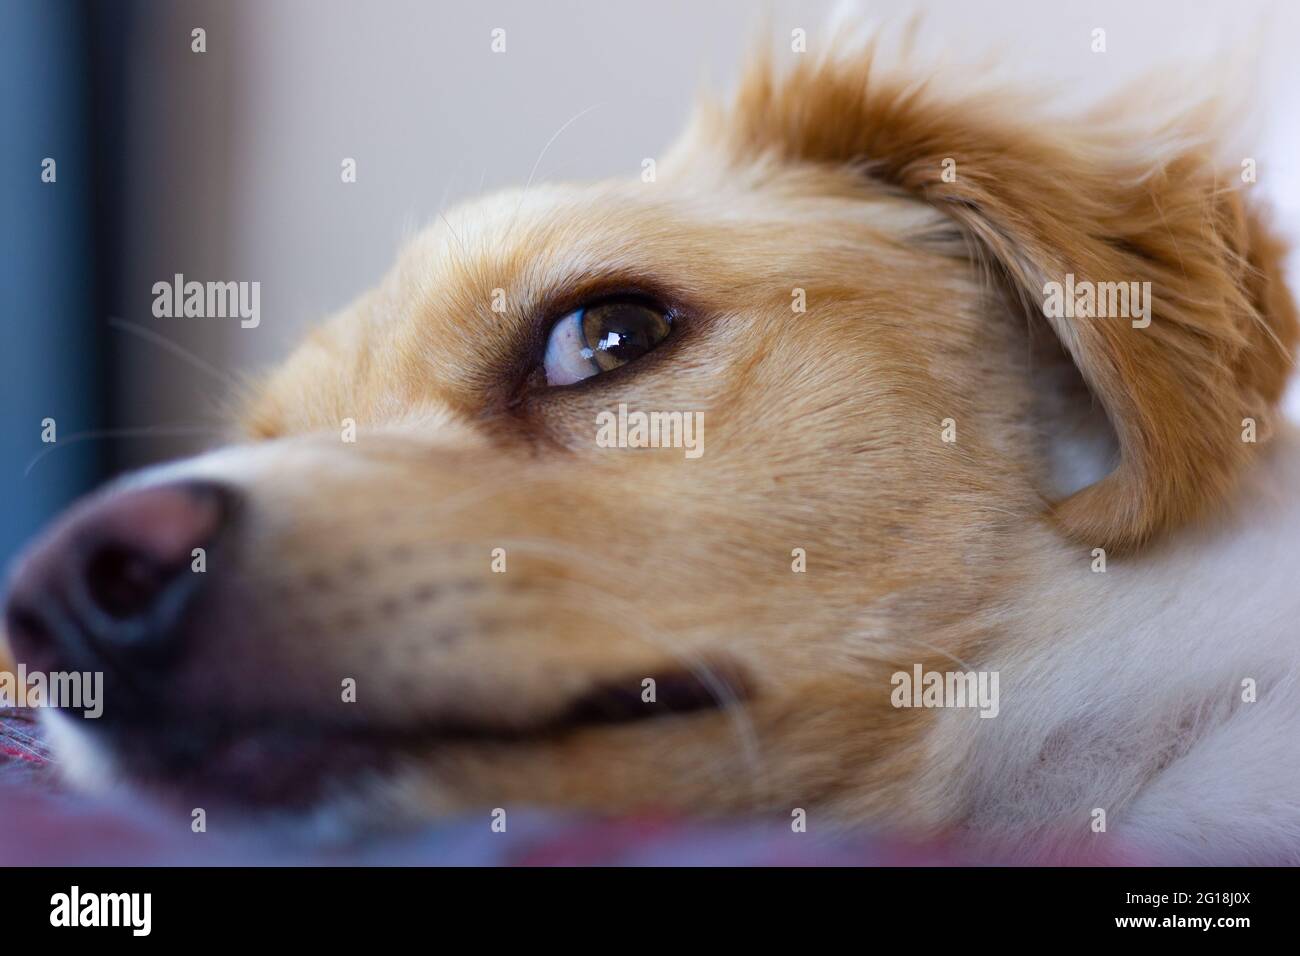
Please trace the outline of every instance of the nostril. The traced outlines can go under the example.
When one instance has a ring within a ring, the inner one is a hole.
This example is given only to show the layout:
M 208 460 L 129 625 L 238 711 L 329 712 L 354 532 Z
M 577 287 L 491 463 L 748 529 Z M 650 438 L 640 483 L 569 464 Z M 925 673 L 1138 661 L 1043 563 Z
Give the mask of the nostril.
M 18 647 L 33 648 L 50 645 L 54 639 L 54 635 L 44 619 L 33 611 L 25 607 L 11 606 L 6 615 L 6 630 L 11 643 Z
M 29 651 L 37 655 L 89 659 L 111 647 L 119 659 L 134 645 L 153 654 L 178 633 L 177 626 L 199 589 L 203 576 L 189 574 L 198 549 L 205 553 L 217 544 L 236 517 L 240 496 L 230 488 L 206 482 L 181 482 L 104 493 L 75 506 L 21 558 L 12 578 L 6 624 L 20 657 Z
M 165 594 L 188 569 L 194 549 L 209 547 L 230 518 L 235 496 L 229 489 L 202 481 L 138 489 L 105 501 L 95 519 L 84 523 L 80 541 L 84 556 L 80 565 L 83 591 L 92 605 L 108 617 L 119 622 L 147 620 L 159 610 Z
M 20 661 L 33 671 L 46 672 L 60 670 L 66 661 L 66 648 L 60 638 L 56 626 L 39 606 L 10 603 L 4 617 L 6 636 L 16 661 Z
M 115 545 L 98 548 L 89 558 L 85 572 L 85 583 L 90 597 L 97 607 L 113 618 L 123 620 L 143 615 L 150 610 L 159 594 L 163 591 L 172 575 L 154 560 L 137 550 Z

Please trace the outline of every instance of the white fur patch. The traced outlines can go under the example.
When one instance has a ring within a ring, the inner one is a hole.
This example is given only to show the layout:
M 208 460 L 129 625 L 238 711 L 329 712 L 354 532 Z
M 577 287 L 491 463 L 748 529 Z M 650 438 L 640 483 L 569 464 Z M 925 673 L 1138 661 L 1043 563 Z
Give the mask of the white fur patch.
M 1101 854 L 1185 863 L 1300 863 L 1300 588 L 1296 586 L 1295 548 L 1300 539 L 1300 431 L 1284 427 L 1240 492 L 1235 516 L 1185 532 L 1139 557 L 1109 560 L 1105 573 L 1096 573 L 1090 548 L 1055 545 L 1044 556 L 1026 614 L 1010 616 L 1005 625 L 1014 632 L 982 666 L 1001 673 L 1001 714 L 997 720 L 974 720 L 966 713 L 946 712 L 934 742 L 935 774 L 957 774 L 936 785 L 949 793 L 951 811 L 976 842 L 992 850 L 1036 856 L 1051 842 L 1075 855 Z M 1093 832 L 1097 809 L 1105 811 L 1106 832 Z M 1247 681 L 1254 681 L 1256 701 L 1245 701 Z

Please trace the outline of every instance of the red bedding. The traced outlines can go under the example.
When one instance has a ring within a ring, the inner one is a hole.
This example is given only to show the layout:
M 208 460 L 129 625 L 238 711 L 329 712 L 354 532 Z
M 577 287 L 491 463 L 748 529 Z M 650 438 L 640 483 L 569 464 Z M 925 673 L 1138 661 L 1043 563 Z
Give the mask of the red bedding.
M 794 834 L 788 825 L 752 822 L 712 826 L 654 817 L 592 819 L 522 810 L 509 813 L 506 833 L 492 832 L 488 811 L 407 832 L 325 845 L 286 828 L 228 825 L 212 814 L 205 833 L 192 833 L 188 817 L 127 796 L 93 799 L 67 793 L 58 784 L 57 768 L 29 713 L 0 709 L 0 865 L 252 865 L 315 864 L 344 865 L 893 865 L 961 862 L 954 855 L 936 847 L 906 846 L 862 836 L 830 839 L 814 832 Z

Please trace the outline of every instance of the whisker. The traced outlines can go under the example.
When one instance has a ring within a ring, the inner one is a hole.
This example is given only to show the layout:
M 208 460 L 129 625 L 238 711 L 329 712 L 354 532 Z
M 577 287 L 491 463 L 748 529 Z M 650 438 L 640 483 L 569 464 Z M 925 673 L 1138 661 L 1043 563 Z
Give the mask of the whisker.
M 466 263 L 470 263 L 470 258 L 461 238 L 449 221 L 447 219 L 444 213 L 440 211 L 438 214 L 440 219 L 446 226 L 455 239 L 462 255 L 462 262 Z
M 728 718 L 742 758 L 749 770 L 753 798 L 756 805 L 761 802 L 765 772 L 756 730 L 753 721 L 729 682 L 719 676 L 706 659 L 690 656 L 658 635 L 648 631 L 635 615 L 636 608 L 628 601 L 622 607 L 595 609 L 594 604 L 620 604 L 613 596 L 588 582 L 567 581 L 557 587 L 557 591 L 576 586 L 591 592 L 581 595 L 581 606 L 585 614 L 594 611 L 603 617 L 621 624 L 634 623 L 637 633 L 622 632 L 665 653 L 691 672 L 711 694 Z
M 507 238 L 513 230 L 513 226 L 542 160 L 551 146 L 565 130 L 578 120 L 603 104 L 596 103 L 580 111 L 563 124 L 551 137 L 543 147 L 534 163 L 506 232 Z
M 710 692 L 729 718 L 743 758 L 749 768 L 755 802 L 760 802 L 765 774 L 757 732 L 752 719 L 728 682 L 719 676 L 706 660 L 691 658 L 660 635 L 648 629 L 638 614 L 639 606 L 583 580 L 576 579 L 557 582 L 551 595 L 568 588 L 583 589 L 581 608 L 589 614 L 599 604 L 601 616 L 620 625 L 632 624 L 638 633 L 628 635 L 667 653 L 693 673 Z M 609 563 L 603 558 L 599 560 L 559 542 L 531 542 L 515 539 L 507 543 L 507 547 L 524 550 L 532 545 L 537 549 L 563 554 L 604 571 L 608 571 Z
M 104 438 L 160 436 L 180 436 L 196 434 L 221 434 L 224 430 L 215 426 L 155 426 L 131 428 L 98 430 L 75 433 L 52 443 L 31 459 L 24 470 L 24 477 L 28 476 L 35 465 L 45 457 L 61 447 L 76 443 Z
M 162 335 L 141 325 L 110 316 L 106 320 L 113 329 L 128 332 L 162 349 L 187 362 L 196 368 L 222 381 L 237 391 L 243 388 L 241 381 L 230 373 L 213 366 L 184 347 Z
M 914 635 L 898 633 L 889 635 L 889 642 L 901 641 L 911 645 L 915 645 L 941 657 L 946 658 L 954 663 L 964 671 L 968 672 L 976 669 L 965 661 L 949 651 Z M 849 635 L 849 641 L 855 641 L 868 636 L 865 632 L 857 631 Z

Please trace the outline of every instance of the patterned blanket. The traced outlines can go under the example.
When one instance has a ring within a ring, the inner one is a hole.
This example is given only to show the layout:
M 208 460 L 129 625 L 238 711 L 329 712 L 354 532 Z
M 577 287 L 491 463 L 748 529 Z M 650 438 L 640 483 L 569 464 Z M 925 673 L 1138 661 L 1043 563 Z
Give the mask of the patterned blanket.
M 595 819 L 528 811 L 509 812 L 505 832 L 495 832 L 488 811 L 396 836 L 322 845 L 318 837 L 307 843 L 301 833 L 250 831 L 209 818 L 205 833 L 192 832 L 190 818 L 125 797 L 94 799 L 71 795 L 58 786 L 55 764 L 28 712 L 0 709 L 0 866 L 27 865 L 888 865 L 914 865 L 961 862 L 941 848 L 906 846 L 867 837 L 819 837 L 814 823 L 807 833 L 794 833 L 789 825 L 758 823 L 707 825 L 653 817 Z
M 52 765 L 49 751 L 39 738 L 36 724 L 29 712 L 13 708 L 0 708 L 0 784 L 45 782 L 52 779 Z

